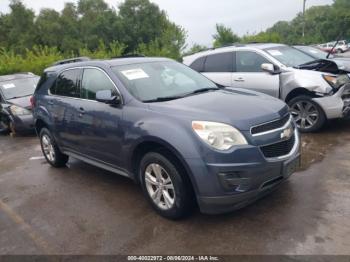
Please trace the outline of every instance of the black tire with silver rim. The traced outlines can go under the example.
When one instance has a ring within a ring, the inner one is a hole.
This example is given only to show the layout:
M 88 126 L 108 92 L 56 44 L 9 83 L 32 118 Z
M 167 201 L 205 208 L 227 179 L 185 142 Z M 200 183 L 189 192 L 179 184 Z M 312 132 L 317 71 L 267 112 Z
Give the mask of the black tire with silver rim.
M 178 219 L 184 217 L 192 210 L 194 203 L 194 199 L 189 180 L 180 167 L 178 161 L 169 154 L 163 153 L 152 152 L 146 154 L 141 161 L 139 170 L 142 188 L 147 199 L 155 210 L 164 217 L 172 219 Z
M 301 132 L 313 132 L 317 131 L 322 128 L 326 121 L 326 117 L 322 109 L 317 103 L 313 101 L 311 97 L 302 95 L 304 96 L 299 96 L 294 98 L 288 103 L 290 108 L 291 113 L 297 126 Z
M 49 164 L 55 167 L 64 167 L 68 161 L 68 156 L 62 153 L 61 152 L 57 146 L 50 132 L 47 128 L 43 128 L 40 132 L 40 138 L 41 148 L 45 158 Z

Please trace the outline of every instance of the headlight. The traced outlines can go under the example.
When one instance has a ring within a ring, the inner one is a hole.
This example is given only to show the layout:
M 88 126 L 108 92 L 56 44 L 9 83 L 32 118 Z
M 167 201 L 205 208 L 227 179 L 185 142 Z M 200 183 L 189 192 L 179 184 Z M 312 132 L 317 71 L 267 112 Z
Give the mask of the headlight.
M 11 106 L 10 107 L 11 113 L 14 115 L 30 115 L 31 113 L 32 112 L 24 108 L 13 105 Z
M 212 147 L 218 150 L 227 150 L 236 145 L 244 145 L 248 144 L 244 136 L 235 128 L 229 125 L 221 123 L 214 122 L 200 121 L 192 121 L 192 128 L 199 137 L 206 143 Z
M 342 75 L 335 76 L 329 75 L 323 75 L 323 77 L 328 83 L 332 87 L 336 89 L 338 89 L 344 85 L 349 83 L 350 82 L 350 78 L 346 74 L 342 74 Z

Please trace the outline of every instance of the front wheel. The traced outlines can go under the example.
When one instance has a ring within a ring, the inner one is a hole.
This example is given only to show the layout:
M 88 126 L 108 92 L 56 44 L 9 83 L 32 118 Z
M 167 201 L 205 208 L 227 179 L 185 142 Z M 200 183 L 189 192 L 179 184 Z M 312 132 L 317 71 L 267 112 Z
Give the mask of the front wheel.
M 10 129 L 9 122 L 9 120 L 7 120 L 3 117 L 0 116 L 0 133 L 5 134 L 9 133 Z
M 327 119 L 321 107 L 308 96 L 299 96 L 292 99 L 288 104 L 292 115 L 296 124 L 300 131 L 305 133 L 309 132 L 313 132 L 317 131 L 323 127 Z
M 194 199 L 189 182 L 186 178 L 182 171 L 171 156 L 164 155 L 159 153 L 152 152 L 146 154 L 141 161 L 140 168 L 141 185 L 147 199 L 155 210 L 161 215 L 167 218 L 174 219 L 178 219 L 187 215 L 193 207 Z

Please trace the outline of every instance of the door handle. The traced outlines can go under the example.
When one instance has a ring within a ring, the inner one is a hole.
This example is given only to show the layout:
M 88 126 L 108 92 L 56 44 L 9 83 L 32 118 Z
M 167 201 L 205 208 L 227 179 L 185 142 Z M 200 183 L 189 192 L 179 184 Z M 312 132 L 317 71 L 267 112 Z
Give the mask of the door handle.
M 80 107 L 79 110 L 79 117 L 82 117 L 85 113 L 85 112 L 84 108 Z
M 240 77 L 233 80 L 236 82 L 244 82 L 245 81 L 244 78 Z
M 48 100 L 48 104 L 50 105 L 54 105 L 54 101 L 52 100 Z

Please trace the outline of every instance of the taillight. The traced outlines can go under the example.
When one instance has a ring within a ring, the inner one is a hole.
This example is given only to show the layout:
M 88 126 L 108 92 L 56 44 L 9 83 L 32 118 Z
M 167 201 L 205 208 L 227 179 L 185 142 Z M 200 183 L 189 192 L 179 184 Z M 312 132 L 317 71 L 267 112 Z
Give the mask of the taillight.
M 34 109 L 35 105 L 35 97 L 33 96 L 30 97 L 31 108 Z

